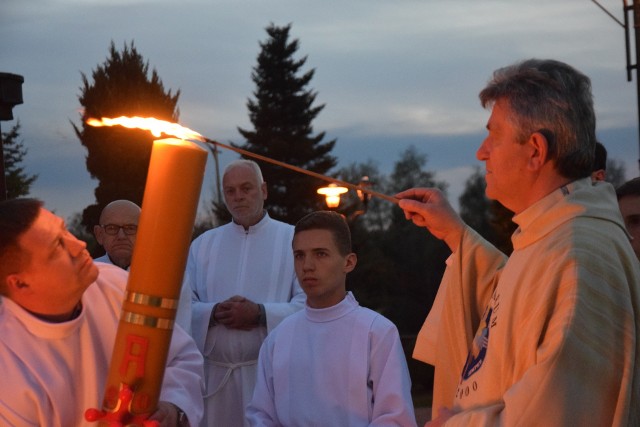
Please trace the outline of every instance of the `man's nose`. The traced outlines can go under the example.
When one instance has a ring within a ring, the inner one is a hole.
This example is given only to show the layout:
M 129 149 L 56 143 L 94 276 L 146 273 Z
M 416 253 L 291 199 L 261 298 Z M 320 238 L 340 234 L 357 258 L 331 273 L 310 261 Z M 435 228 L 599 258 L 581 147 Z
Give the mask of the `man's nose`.
M 481 161 L 485 161 L 488 157 L 488 154 L 486 148 L 486 140 L 485 138 L 476 152 L 476 158 Z
M 304 261 L 303 262 L 303 270 L 306 271 L 311 271 L 315 269 L 315 264 L 312 258 L 313 257 L 305 257 Z
M 75 257 L 79 256 L 86 247 L 86 243 L 78 239 L 68 231 L 67 232 L 63 238 L 64 238 L 65 245 L 71 255 Z

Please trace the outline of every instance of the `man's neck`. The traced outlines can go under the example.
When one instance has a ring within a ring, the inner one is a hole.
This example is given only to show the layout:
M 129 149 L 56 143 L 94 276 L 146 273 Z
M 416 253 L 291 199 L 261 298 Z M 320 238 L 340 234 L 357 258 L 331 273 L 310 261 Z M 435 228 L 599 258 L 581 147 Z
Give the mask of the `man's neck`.
M 82 311 L 82 304 L 80 300 L 70 312 L 63 313 L 59 314 L 44 314 L 38 313 L 28 310 L 27 311 L 35 317 L 41 320 L 51 323 L 60 323 L 70 321 L 78 317 Z
M 114 260 L 111 256 L 112 255 L 107 254 L 108 257 L 112 264 L 121 268 L 125 270 L 128 270 L 129 266 L 130 263 L 126 263 L 122 261 L 118 260 Z
M 262 214 L 255 220 L 250 223 L 240 222 L 238 221 L 234 218 L 232 218 L 232 221 L 237 224 L 242 226 L 247 231 L 250 227 L 254 226 L 264 219 L 267 213 L 267 211 L 263 209 Z
M 528 189 L 522 193 L 522 198 L 517 205 L 511 206 L 504 204 L 508 209 L 512 210 L 515 214 L 519 214 L 537 202 L 558 189 L 572 182 L 573 180 L 560 175 L 554 170 L 550 173 L 539 174 L 537 178 L 533 181 Z

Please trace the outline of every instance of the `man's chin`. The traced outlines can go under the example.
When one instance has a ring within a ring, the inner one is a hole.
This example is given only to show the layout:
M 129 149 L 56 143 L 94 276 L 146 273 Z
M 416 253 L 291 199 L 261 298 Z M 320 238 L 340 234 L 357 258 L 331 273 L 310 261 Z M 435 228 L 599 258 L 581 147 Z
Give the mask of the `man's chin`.
M 92 283 L 96 281 L 98 277 L 99 273 L 99 270 L 97 266 L 93 263 L 91 263 L 88 270 L 84 275 L 85 280 L 84 281 L 87 287 Z
M 131 248 L 125 248 L 127 249 L 117 250 L 111 251 L 110 255 L 109 255 L 111 259 L 130 259 L 132 256 L 132 252 Z

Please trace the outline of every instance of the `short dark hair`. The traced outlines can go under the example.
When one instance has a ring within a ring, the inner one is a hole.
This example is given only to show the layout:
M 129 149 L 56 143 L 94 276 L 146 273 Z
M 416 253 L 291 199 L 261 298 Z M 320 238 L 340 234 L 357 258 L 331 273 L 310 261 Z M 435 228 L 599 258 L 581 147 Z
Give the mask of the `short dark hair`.
M 38 215 L 43 204 L 40 200 L 29 198 L 20 198 L 4 201 L 0 201 L 0 294 L 6 294 L 5 284 L 7 276 L 18 271 L 28 260 L 27 256 L 20 248 L 18 242 L 19 238 L 33 225 Z
M 298 221 L 295 226 L 294 235 L 302 231 L 315 230 L 325 230 L 330 231 L 340 254 L 344 256 L 352 252 L 351 234 L 348 224 L 343 216 L 333 211 L 315 211 L 305 216 Z
M 607 158 L 607 151 L 604 145 L 596 140 L 595 147 L 595 156 L 592 171 L 593 172 L 600 170 L 606 170 Z
M 616 191 L 617 199 L 619 200 L 625 197 L 630 196 L 640 196 L 640 177 L 636 177 L 628 181 L 617 187 Z
M 591 174 L 594 160 L 595 129 L 596 123 L 590 79 L 585 75 L 567 64 L 554 60 L 529 59 L 495 71 L 491 80 L 479 95 L 483 107 L 487 107 L 501 100 L 506 101 L 510 109 L 510 121 L 517 128 L 519 143 L 525 143 L 532 133 L 538 132 L 546 137 L 548 144 L 548 159 L 554 161 L 558 173 L 564 177 L 574 179 L 586 177 Z

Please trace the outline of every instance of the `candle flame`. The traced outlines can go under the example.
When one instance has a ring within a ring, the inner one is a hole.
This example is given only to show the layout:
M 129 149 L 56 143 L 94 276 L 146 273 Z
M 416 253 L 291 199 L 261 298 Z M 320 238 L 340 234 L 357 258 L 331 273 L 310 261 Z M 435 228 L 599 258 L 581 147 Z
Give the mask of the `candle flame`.
M 193 139 L 201 141 L 207 140 L 201 134 L 178 124 L 153 118 L 131 117 L 122 116 L 117 118 L 104 118 L 99 119 L 93 118 L 89 118 L 85 121 L 88 125 L 96 127 L 113 126 L 119 125 L 127 128 L 147 130 L 151 132 L 155 137 L 159 137 L 163 134 L 174 136 L 181 139 Z

